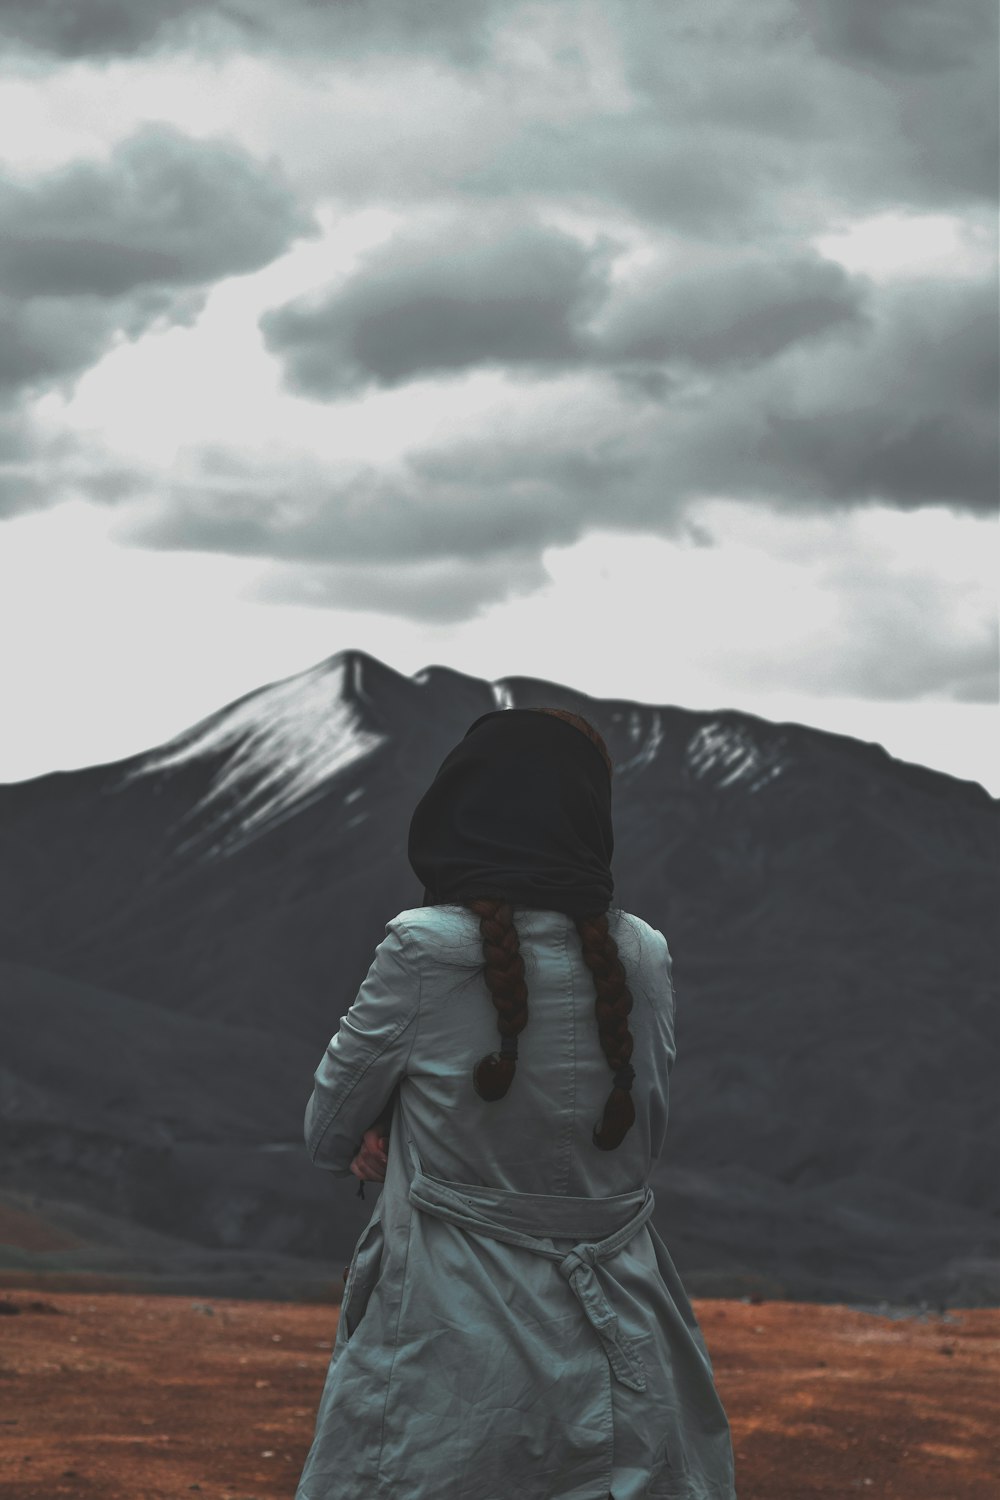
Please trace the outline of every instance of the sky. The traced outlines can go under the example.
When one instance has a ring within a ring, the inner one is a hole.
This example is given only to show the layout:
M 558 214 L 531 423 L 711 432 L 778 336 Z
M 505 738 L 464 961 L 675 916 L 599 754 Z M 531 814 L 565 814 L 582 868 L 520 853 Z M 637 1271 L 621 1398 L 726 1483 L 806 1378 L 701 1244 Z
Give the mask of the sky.
M 158 745 L 243 693 L 354 647 L 409 675 L 437 663 L 482 677 L 537 675 L 595 695 L 701 709 L 732 708 L 845 733 L 1000 792 L 997 596 L 997 86 L 994 0 L 542 0 L 282 0 L 0 0 L 0 781 L 112 760 Z

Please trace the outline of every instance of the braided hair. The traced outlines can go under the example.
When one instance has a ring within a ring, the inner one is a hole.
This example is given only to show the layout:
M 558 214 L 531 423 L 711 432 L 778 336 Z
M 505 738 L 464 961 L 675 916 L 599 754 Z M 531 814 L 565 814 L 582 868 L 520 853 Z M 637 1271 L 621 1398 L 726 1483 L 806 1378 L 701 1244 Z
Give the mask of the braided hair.
M 599 1125 L 595 1125 L 591 1139 L 600 1150 L 616 1150 L 636 1119 L 630 1090 L 635 1076 L 631 1061 L 633 1041 L 627 1021 L 633 1002 L 615 941 L 609 930 L 606 911 L 574 918 L 584 960 L 593 977 L 596 991 L 595 1010 L 601 1047 L 615 1078 Z M 477 1094 L 493 1102 L 507 1095 L 516 1070 L 518 1036 L 528 1022 L 527 991 L 523 959 L 511 904 L 501 899 L 481 898 L 460 903 L 479 917 L 484 961 L 483 975 L 496 1011 L 501 1048 L 479 1060 L 472 1073 Z M 539 709 L 570 722 L 594 742 L 611 770 L 611 759 L 603 740 L 587 720 L 563 710 Z

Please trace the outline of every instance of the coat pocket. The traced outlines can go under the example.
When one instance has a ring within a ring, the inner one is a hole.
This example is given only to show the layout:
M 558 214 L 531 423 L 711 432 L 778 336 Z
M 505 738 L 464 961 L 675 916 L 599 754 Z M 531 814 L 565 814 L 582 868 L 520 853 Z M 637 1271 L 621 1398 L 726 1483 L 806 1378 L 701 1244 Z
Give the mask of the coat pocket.
M 381 1216 L 381 1198 L 374 1216 L 356 1244 L 344 1290 L 340 1314 L 340 1323 L 343 1327 L 345 1339 L 350 1339 L 362 1319 L 380 1272 L 385 1239 Z

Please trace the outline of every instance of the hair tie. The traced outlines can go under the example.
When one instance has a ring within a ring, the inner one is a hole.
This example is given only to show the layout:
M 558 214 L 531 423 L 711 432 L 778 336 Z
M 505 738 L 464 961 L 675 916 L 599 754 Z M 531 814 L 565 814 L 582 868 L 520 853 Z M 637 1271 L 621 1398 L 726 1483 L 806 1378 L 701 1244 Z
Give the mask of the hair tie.
M 516 1062 L 518 1049 L 518 1036 L 502 1036 L 500 1051 L 501 1058 L 512 1060 Z
M 614 1074 L 614 1086 L 627 1091 L 631 1088 L 635 1075 L 634 1067 L 630 1063 L 626 1063 Z

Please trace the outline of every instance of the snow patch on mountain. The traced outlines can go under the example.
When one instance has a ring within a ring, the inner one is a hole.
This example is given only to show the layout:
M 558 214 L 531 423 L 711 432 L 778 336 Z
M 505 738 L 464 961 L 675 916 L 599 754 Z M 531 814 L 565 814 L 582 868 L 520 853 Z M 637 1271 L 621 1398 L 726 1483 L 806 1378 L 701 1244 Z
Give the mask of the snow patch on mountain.
M 785 747 L 783 738 L 768 746 L 759 744 L 745 727 L 712 721 L 698 729 L 688 743 L 684 763 L 687 770 L 698 779 L 709 778 L 716 787 L 728 786 L 738 782 L 746 782 L 748 791 L 756 791 L 786 770 L 787 762 L 782 753 Z
M 641 770 L 656 759 L 663 739 L 662 715 L 658 710 L 654 710 L 647 729 L 644 724 L 644 715 L 638 710 L 631 710 L 629 717 L 627 733 L 632 744 L 636 746 L 635 753 L 626 760 L 618 764 L 615 769 L 616 774 Z
M 127 780 L 168 771 L 209 756 L 229 756 L 204 797 L 188 815 L 198 821 L 199 833 L 179 847 L 185 849 L 213 837 L 208 853 L 229 853 L 294 813 L 323 792 L 330 778 L 373 751 L 386 737 L 363 728 L 355 709 L 343 696 L 348 671 L 355 673 L 351 686 L 358 695 L 360 687 L 357 667 L 340 661 L 333 665 L 326 663 L 253 694 L 150 755 L 128 775 Z M 206 814 L 213 815 L 207 831 L 203 821 Z

